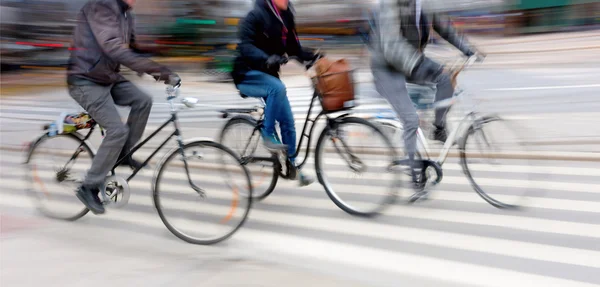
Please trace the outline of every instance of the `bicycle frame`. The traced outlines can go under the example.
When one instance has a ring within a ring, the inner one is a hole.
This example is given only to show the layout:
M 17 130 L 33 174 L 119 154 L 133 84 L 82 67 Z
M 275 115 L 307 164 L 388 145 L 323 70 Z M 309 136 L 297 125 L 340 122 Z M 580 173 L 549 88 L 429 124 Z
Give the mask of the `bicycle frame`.
M 476 120 L 477 110 L 475 102 L 468 97 L 464 97 L 464 91 L 457 86 L 455 89 L 455 95 L 452 97 L 434 104 L 434 109 L 446 107 L 454 107 L 456 102 L 464 103 L 466 98 L 469 100 L 471 107 L 464 109 L 464 115 L 455 128 L 451 132 L 447 140 L 444 144 L 438 157 L 435 161 L 440 167 L 445 162 L 452 147 L 460 138 L 460 133 L 465 131 L 465 125 L 468 129 L 468 125 L 472 123 Z M 426 160 L 431 160 L 430 149 L 426 138 L 420 126 L 417 131 L 417 139 L 418 149 L 424 151 Z M 473 64 L 473 60 L 469 58 L 458 71 L 462 71 L 467 65 Z M 394 122 L 399 121 L 396 118 Z
M 310 155 L 310 146 L 312 139 L 312 137 L 316 122 L 324 115 L 329 119 L 325 113 L 321 112 L 313 119 L 310 118 L 314 104 L 314 100 L 318 98 L 318 93 L 315 88 L 310 104 L 303 127 L 301 137 L 299 141 L 294 155 L 293 156 L 294 158 L 298 156 L 303 146 L 303 141 L 305 137 L 308 138 L 306 146 L 305 155 L 302 161 L 297 167 L 302 168 Z M 308 134 L 306 134 L 307 127 L 309 122 L 312 123 Z M 329 120 L 327 124 L 329 125 Z
M 327 113 L 321 112 L 314 118 L 311 118 L 315 100 L 318 99 L 319 95 L 317 89 L 314 89 L 313 95 L 306 116 L 303 126 L 302 133 L 295 152 L 292 157 L 295 158 L 299 156 L 301 151 L 303 148 L 304 138 L 307 138 L 306 148 L 303 159 L 297 167 L 302 168 L 306 163 L 310 155 L 310 147 L 314 133 L 315 123 L 324 115 L 327 119 L 327 126 L 330 127 L 334 124 L 335 120 L 345 117 L 350 114 L 345 113 L 334 118 L 329 117 Z M 260 132 L 263 120 L 261 115 L 257 125 L 256 125 L 248 143 L 246 149 L 248 148 L 254 135 Z M 265 161 L 279 164 L 278 160 L 271 157 L 252 157 L 251 160 L 255 162 Z M 308 129 L 308 124 L 311 123 L 310 129 Z
M 147 137 L 141 142 L 132 148 L 124 157 L 119 159 L 113 167 L 112 173 L 114 174 L 114 169 L 120 165 L 126 157 L 130 156 L 146 144 L 150 140 L 153 138 L 168 125 L 173 122 L 175 129 L 144 161 L 142 165 L 143 166 L 147 165 L 148 163 L 164 145 L 166 145 L 170 139 L 177 136 L 177 140 L 180 150 L 183 146 L 183 142 L 180 136 L 180 132 L 178 127 L 177 116 L 175 113 L 171 113 L 171 118 L 165 122 L 151 134 Z M 141 169 L 141 167 L 134 169 L 133 173 L 127 178 L 127 182 L 134 178 Z
M 174 130 L 143 162 L 142 166 L 134 169 L 132 173 L 126 180 L 128 182 L 136 176 L 142 168 L 144 168 L 157 153 L 174 137 L 175 137 L 181 154 L 189 184 L 191 185 L 194 190 L 201 194 L 204 192 L 191 181 L 188 164 L 184 152 L 184 143 L 180 131 L 180 127 L 177 115 L 177 110 L 173 102 L 173 100 L 177 97 L 175 93 L 176 89 L 168 90 L 168 95 L 167 100 L 170 105 L 171 111 L 171 117 L 152 133 L 141 142 L 136 145 L 123 157 L 119 158 L 111 170 L 111 174 L 115 176 L 115 169 L 124 161 L 126 157 L 131 156 L 153 138 L 167 126 L 173 122 Z M 94 130 L 94 126 L 92 126 L 89 132 L 84 137 L 81 142 L 85 142 L 90 137 Z M 80 148 L 79 147 L 67 164 L 78 155 Z
M 462 118 L 458 125 L 453 129 L 448 137 L 448 140 L 444 144 L 438 157 L 435 161 L 441 166 L 446 160 L 450 150 L 456 141 L 459 140 L 459 133 L 464 130 L 464 127 L 468 125 L 475 120 L 476 112 L 470 112 Z M 422 131 L 421 128 L 418 128 L 417 133 L 418 139 L 417 141 L 419 145 L 421 150 L 423 150 L 427 159 L 431 159 L 429 146 L 427 140 Z

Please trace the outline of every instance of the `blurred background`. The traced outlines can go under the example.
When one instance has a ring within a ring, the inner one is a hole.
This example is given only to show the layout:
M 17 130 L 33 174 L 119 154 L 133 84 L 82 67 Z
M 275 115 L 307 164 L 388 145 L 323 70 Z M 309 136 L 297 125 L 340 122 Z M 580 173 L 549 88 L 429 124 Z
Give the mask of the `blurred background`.
M 296 182 L 280 180 L 274 193 L 264 201 L 255 203 L 246 224 L 226 243 L 209 247 L 192 246 L 175 238 L 162 225 L 149 195 L 153 171 L 142 171 L 131 183 L 132 198 L 126 208 L 68 223 L 40 218 L 25 190 L 23 159 L 27 144 L 42 134 L 41 126 L 57 119 L 62 112 L 82 111 L 67 93 L 65 69 L 75 16 L 86 0 L 1 0 L 0 183 L 0 286 L 265 286 L 269 287 L 342 286 L 455 286 L 600 286 L 600 61 L 600 0 L 422 0 L 449 16 L 478 48 L 489 55 L 484 62 L 462 73 L 457 82 L 476 100 L 480 113 L 493 112 L 516 123 L 532 159 L 530 165 L 513 164 L 481 171 L 487 187 L 509 194 L 516 187 L 532 187 L 533 193 L 524 211 L 497 210 L 474 193 L 455 156 L 444 165 L 444 179 L 429 200 L 412 205 L 397 203 L 378 218 L 352 218 L 334 205 L 317 182 L 300 190 Z M 137 41 L 154 52 L 148 56 L 169 66 L 183 78 L 182 97 L 198 97 L 199 105 L 178 114 L 185 139 L 201 137 L 217 139 L 225 122 L 219 113 L 220 109 L 253 107 L 257 102 L 252 99 L 241 99 L 229 76 L 237 42 L 237 24 L 254 5 L 253 0 L 136 0 Z M 347 58 L 355 69 L 357 106 L 352 112 L 358 116 L 372 116 L 391 108 L 376 92 L 364 43 L 365 13 L 375 0 L 291 0 L 296 10 L 297 29 L 303 46 L 322 49 L 332 58 Z M 295 118 L 297 132 L 302 129 L 313 89 L 301 66 L 291 62 L 282 68 L 282 77 Z M 154 99 L 146 136 L 170 117 L 170 108 L 165 101 L 164 86 L 147 76 L 140 78 L 124 69 L 127 78 Z M 434 35 L 424 53 L 440 62 L 454 62 L 460 53 Z M 164 140 L 161 133 L 136 154 L 142 159 Z M 103 140 L 98 132 L 90 140 L 96 148 Z M 153 169 L 170 144 L 149 163 Z M 460 109 L 453 109 L 448 119 L 461 119 Z M 315 176 L 311 157 L 305 172 Z M 369 192 L 352 185 L 351 192 Z M 129 109 L 118 108 L 125 120 Z M 442 145 L 431 143 L 434 151 Z
M 157 52 L 155 56 L 166 57 L 170 60 L 187 63 L 186 68 L 196 70 L 226 81 L 237 41 L 236 34 L 238 21 L 253 7 L 253 0 L 226 0 L 182 1 L 140 0 L 136 7 L 138 41 Z M 432 0 L 430 5 L 452 16 L 458 28 L 470 34 L 492 37 L 504 37 L 530 34 L 591 29 L 597 29 L 600 24 L 600 1 L 590 0 Z M 2 72 L 26 69 L 48 69 L 65 67 L 68 56 L 68 49 L 75 16 L 86 0 L 3 0 L 1 6 L 1 40 Z M 351 52 L 361 51 L 363 44 L 360 35 L 365 25 L 365 11 L 376 1 L 370 0 L 347 0 L 341 1 L 293 0 L 297 13 L 297 24 L 302 43 L 307 46 Z

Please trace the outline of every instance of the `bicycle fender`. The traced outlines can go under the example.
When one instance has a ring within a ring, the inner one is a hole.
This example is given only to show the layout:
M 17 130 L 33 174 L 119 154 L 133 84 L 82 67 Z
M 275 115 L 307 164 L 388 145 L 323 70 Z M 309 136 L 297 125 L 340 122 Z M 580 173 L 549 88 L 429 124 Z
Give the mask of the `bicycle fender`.
M 257 124 L 257 120 L 253 117 L 249 115 L 241 114 L 242 115 L 238 115 L 231 117 L 229 121 L 236 119 L 243 119 L 248 120 L 254 123 L 255 124 Z

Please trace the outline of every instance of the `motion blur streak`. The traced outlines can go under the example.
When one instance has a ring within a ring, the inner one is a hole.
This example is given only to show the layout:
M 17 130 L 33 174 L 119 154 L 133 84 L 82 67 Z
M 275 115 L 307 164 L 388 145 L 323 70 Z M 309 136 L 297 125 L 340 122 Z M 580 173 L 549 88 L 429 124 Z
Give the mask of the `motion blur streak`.
M 29 195 L 22 161 L 31 141 L 42 134 L 41 126 L 57 119 L 62 112 L 78 112 L 82 110 L 69 96 L 66 84 L 66 69 L 70 53 L 85 53 L 72 45 L 72 33 L 78 11 L 89 0 L 2 0 L 0 4 L 0 211 L 0 287 L 43 286 L 250 286 L 285 287 L 328 286 L 350 287 L 367 286 L 600 286 L 600 25 L 600 0 L 420 0 L 424 8 L 445 14 L 487 58 L 459 74 L 459 88 L 474 99 L 472 105 L 482 114 L 493 113 L 514 124 L 508 131 L 518 134 L 527 152 L 505 154 L 490 152 L 477 155 L 490 163 L 478 165 L 469 163 L 481 186 L 492 194 L 510 198 L 514 190 L 529 188 L 522 210 L 497 210 L 475 193 L 464 172 L 457 145 L 449 150 L 442 181 L 425 200 L 410 205 L 400 200 L 377 218 L 358 218 L 348 215 L 332 203 L 318 182 L 300 190 L 296 182 L 280 179 L 274 192 L 266 200 L 255 202 L 245 225 L 226 243 L 208 247 L 189 245 L 171 236 L 160 221 L 151 198 L 150 183 L 159 160 L 174 144 L 164 148 L 130 184 L 132 196 L 125 209 L 108 209 L 104 216 L 89 215 L 76 222 L 59 222 L 39 216 Z M 198 97 L 196 108 L 183 110 L 178 116 L 186 138 L 218 138 L 225 122 L 218 111 L 227 108 L 252 108 L 259 103 L 254 99 L 241 99 L 230 77 L 239 41 L 238 26 L 254 4 L 254 0 L 138 0 L 134 8 L 137 43 L 146 56 L 167 66 L 182 77 L 181 97 Z M 354 69 L 358 107 L 348 111 L 357 116 L 393 121 L 389 103 L 378 94 L 373 81 L 369 48 L 369 9 L 375 9 L 379 0 L 289 0 L 294 10 L 298 37 L 303 46 L 319 50 L 332 59 L 346 58 Z M 311 82 L 302 66 L 291 60 L 281 71 L 298 133 L 305 120 L 312 94 Z M 164 96 L 164 85 L 121 66 L 122 74 L 154 99 L 146 135 L 172 115 Z M 361 201 L 372 188 L 384 185 L 375 178 L 358 178 L 352 186 L 345 177 L 344 159 L 331 156 L 325 159 L 331 181 Z M 439 63 L 452 63 L 463 56 L 437 34 L 432 33 L 424 54 Z M 175 211 L 188 215 L 201 210 L 200 202 L 175 196 L 165 199 Z M 184 195 L 186 182 L 171 174 L 163 179 L 164 190 Z M 142 160 L 162 141 L 160 135 L 134 155 Z M 450 131 L 464 115 L 458 106 L 447 113 Z M 228 211 L 240 211 L 242 191 L 234 200 L 225 202 Z M 433 119 L 429 112 L 420 112 L 418 121 L 425 131 Z M 409 94 L 417 105 L 424 105 L 417 86 L 409 85 Z M 219 184 L 213 176 L 203 176 L 202 187 L 208 189 Z M 440 155 L 441 143 L 429 140 L 430 156 Z M 403 153 L 403 139 L 392 131 L 389 138 Z M 310 157 L 303 172 L 315 176 L 314 159 Z M 468 140 L 471 145 L 483 144 L 461 132 L 457 141 Z M 88 140 L 97 148 L 103 140 L 99 132 Z M 78 200 L 64 189 L 65 205 Z M 268 182 L 270 174 L 255 173 L 251 177 Z M 33 182 L 49 172 L 37 169 Z M 128 109 L 118 107 L 121 118 L 127 119 Z M 316 121 L 315 133 L 320 133 L 325 122 Z M 491 133 L 506 135 L 499 124 Z M 124 168 L 117 172 L 126 177 L 130 171 Z M 312 115 L 321 111 L 317 100 Z M 368 143 L 368 137 L 350 136 Z M 190 215 L 187 222 L 198 220 Z

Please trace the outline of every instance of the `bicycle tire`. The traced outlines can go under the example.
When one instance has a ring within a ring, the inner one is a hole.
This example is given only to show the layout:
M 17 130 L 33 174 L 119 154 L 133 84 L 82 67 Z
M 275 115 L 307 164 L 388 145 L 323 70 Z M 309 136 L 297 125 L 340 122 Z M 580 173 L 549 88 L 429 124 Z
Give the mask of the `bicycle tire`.
M 494 122 L 502 122 L 509 126 L 504 119 L 494 115 L 486 116 L 476 119 L 472 125 L 467 129 L 459 145 L 460 162 L 463 170 L 469 181 L 472 187 L 482 199 L 483 199 L 488 203 L 493 206 L 500 209 L 518 209 L 522 207 L 520 204 L 515 204 L 503 202 L 485 190 L 475 177 L 473 167 L 469 164 L 470 160 L 468 154 L 467 142 L 477 131 L 482 129 L 481 127 L 477 127 L 477 125 L 484 125 Z M 517 198 L 517 201 L 521 201 L 526 197 L 525 193 Z M 508 133 L 502 133 L 502 138 L 508 138 Z M 529 166 L 528 161 L 525 165 L 521 162 L 521 166 Z M 529 187 L 518 187 L 527 190 Z M 510 130 L 514 130 L 514 127 L 509 127 Z M 497 129 L 494 129 L 497 133 Z
M 81 203 L 82 209 L 72 216 L 58 216 L 43 206 L 39 193 L 34 186 L 40 182 L 39 178 L 36 179 L 37 175 L 32 174 L 37 170 L 37 165 L 32 165 L 32 160 L 34 157 L 38 148 L 44 143 L 50 140 L 63 138 L 72 139 L 80 144 L 83 149 L 90 157 L 90 161 L 94 158 L 95 154 L 83 139 L 77 133 L 71 133 L 65 134 L 56 135 L 51 137 L 45 134 L 38 138 L 30 147 L 26 158 L 25 165 L 27 169 L 26 176 L 27 182 L 31 185 L 28 189 L 28 191 L 36 203 L 36 208 L 44 215 L 50 218 L 68 221 L 74 221 L 86 215 L 90 211 Z M 73 198 L 80 204 L 74 193 L 72 194 Z
M 250 177 L 249 173 L 245 166 L 241 165 L 237 156 L 232 150 L 218 143 L 210 141 L 196 141 L 187 143 L 183 147 L 184 151 L 189 148 L 196 147 L 209 147 L 220 151 L 230 156 L 241 169 L 245 177 L 244 182 L 248 187 L 249 198 L 245 200 L 246 204 L 231 204 L 231 208 L 234 209 L 241 205 L 243 209 L 241 219 L 231 230 L 222 235 L 207 239 L 199 239 L 191 236 L 175 227 L 170 220 L 168 220 L 162 204 L 161 193 L 161 180 L 166 166 L 175 156 L 180 155 L 180 148 L 176 148 L 163 157 L 157 168 L 156 174 L 153 179 L 153 199 L 154 205 L 161 220 L 168 230 L 177 237 L 186 242 L 194 244 L 205 245 L 215 244 L 231 237 L 246 221 L 252 205 L 252 200 L 251 196 L 252 192 Z M 237 193 L 235 189 L 232 190 Z M 236 194 L 234 198 L 238 196 Z
M 380 214 L 384 209 L 395 201 L 398 193 L 397 183 L 395 177 L 393 184 L 381 201 L 378 202 L 375 208 L 368 210 L 360 210 L 353 205 L 343 200 L 339 194 L 334 189 L 323 167 L 325 160 L 323 157 L 324 146 L 327 139 L 331 137 L 331 133 L 333 129 L 338 129 L 342 126 L 352 124 L 365 126 L 375 134 L 372 136 L 379 136 L 387 152 L 384 151 L 385 154 L 389 154 L 389 162 L 385 164 L 389 167 L 396 158 L 396 152 L 388 137 L 384 135 L 382 131 L 374 124 L 364 119 L 355 117 L 345 117 L 338 120 L 334 127 L 328 125 L 321 133 L 317 142 L 315 158 L 315 168 L 319 182 L 323 185 L 328 196 L 337 206 L 347 213 L 357 216 L 372 217 Z M 372 140 L 372 137 L 368 137 Z
M 251 170 L 250 172 L 253 178 L 253 198 L 258 200 L 262 200 L 267 197 L 273 192 L 275 188 L 279 178 L 279 174 L 276 165 L 273 165 L 271 178 L 269 185 L 264 189 L 259 187 L 263 187 L 262 181 L 269 178 L 268 174 L 257 178 Z M 233 146 L 225 142 L 228 132 L 234 129 L 236 125 L 246 125 L 253 130 L 257 125 L 257 121 L 250 117 L 238 116 L 239 117 L 234 117 L 227 122 L 223 128 L 219 137 L 219 142 L 224 145 L 233 150 L 237 153 L 239 157 L 243 156 L 240 154 L 242 147 Z M 272 155 L 273 160 L 278 160 L 277 157 Z M 260 141 L 257 145 L 261 145 Z M 256 181 L 260 181 L 257 185 Z M 249 137 L 248 140 L 252 140 Z M 247 141 L 241 142 L 246 143 Z

